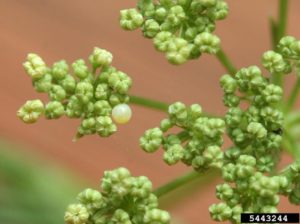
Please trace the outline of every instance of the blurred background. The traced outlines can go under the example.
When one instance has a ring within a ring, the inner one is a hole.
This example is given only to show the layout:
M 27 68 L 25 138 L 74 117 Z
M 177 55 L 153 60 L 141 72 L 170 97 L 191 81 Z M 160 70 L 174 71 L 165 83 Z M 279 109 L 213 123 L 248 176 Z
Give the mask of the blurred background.
M 200 103 L 205 111 L 221 115 L 225 111 L 222 105 L 222 94 L 217 80 L 225 71 L 214 56 L 203 56 L 199 59 L 180 66 L 170 65 L 161 53 L 156 52 L 151 41 L 142 37 L 140 31 L 126 32 L 119 27 L 118 18 L 120 9 L 135 7 L 136 1 L 132 0 L 113 1 L 95 0 L 76 1 L 72 0 L 0 0 L 0 60 L 1 64 L 0 101 L 0 223 L 7 224 L 63 223 L 63 213 L 67 204 L 73 202 L 78 192 L 85 187 L 99 188 L 99 182 L 104 170 L 113 169 L 120 166 L 124 166 L 130 169 L 134 175 L 146 175 L 152 180 L 155 188 L 190 170 L 182 165 L 169 167 L 163 163 L 160 153 L 146 154 L 138 147 L 138 140 L 145 130 L 158 125 L 165 113 L 132 105 L 133 117 L 130 123 L 120 127 L 117 133 L 106 139 L 95 136 L 87 136 L 74 143 L 72 140 L 80 121 L 64 118 L 48 121 L 42 118 L 35 125 L 24 125 L 16 116 L 16 111 L 26 100 L 38 98 L 46 99 L 45 95 L 36 93 L 32 87 L 30 79 L 24 72 L 22 65 L 28 52 L 39 53 L 49 66 L 55 61 L 64 59 L 71 63 L 78 58 L 87 58 L 95 45 L 110 51 L 114 54 L 113 65 L 131 76 L 134 83 L 131 94 L 160 100 L 169 103 L 180 100 L 187 104 Z M 268 19 L 277 15 L 277 0 L 255 0 L 241 1 L 227 0 L 230 7 L 229 18 L 218 23 L 216 33 L 222 38 L 222 45 L 237 67 L 259 64 L 262 53 L 271 48 Z M 216 184 L 222 181 L 214 177 L 196 181 L 190 185 L 161 198 L 162 207 L 169 210 L 178 223 L 196 224 L 201 223 L 213 223 L 209 218 L 208 206 L 216 201 L 214 193 Z M 300 38 L 299 22 L 300 18 L 300 1 L 291 0 L 289 8 L 288 33 Z M 284 200 L 280 207 L 280 211 L 295 212 L 300 208 L 292 207 Z M 292 159 L 285 155 L 282 164 L 287 163 Z M 293 82 L 292 77 L 288 84 Z

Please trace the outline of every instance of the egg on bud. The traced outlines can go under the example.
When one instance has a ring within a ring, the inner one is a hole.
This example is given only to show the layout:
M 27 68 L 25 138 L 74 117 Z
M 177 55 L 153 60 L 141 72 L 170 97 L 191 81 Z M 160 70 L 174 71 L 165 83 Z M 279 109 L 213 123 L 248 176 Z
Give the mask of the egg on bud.
M 131 118 L 132 114 L 131 108 L 126 104 L 119 104 L 115 106 L 112 111 L 112 117 L 115 122 L 120 124 L 124 124 L 128 122 Z

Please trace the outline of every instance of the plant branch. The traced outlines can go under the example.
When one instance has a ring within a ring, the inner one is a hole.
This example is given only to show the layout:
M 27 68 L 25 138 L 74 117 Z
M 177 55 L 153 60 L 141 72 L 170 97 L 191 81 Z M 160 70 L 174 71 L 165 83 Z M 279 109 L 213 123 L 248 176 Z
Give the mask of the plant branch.
M 158 110 L 166 112 L 168 111 L 169 104 L 162 102 L 154 100 L 141 97 L 137 96 L 132 96 L 131 94 L 130 99 L 130 103 L 147 107 Z
M 205 178 L 207 173 L 200 173 L 195 171 L 191 171 L 171 181 L 164 185 L 163 185 L 152 192 L 158 197 L 160 197 L 180 187 L 198 179 L 199 178 Z
M 297 78 L 297 80 L 293 88 L 289 97 L 288 98 L 286 106 L 285 111 L 288 112 L 291 110 L 295 103 L 299 93 L 300 89 L 300 78 Z
M 281 38 L 285 35 L 286 31 L 287 24 L 288 8 L 288 0 L 280 0 L 279 4 L 279 8 L 278 15 L 279 18 L 277 26 L 277 30 L 276 34 L 277 42 L 278 43 Z
M 235 74 L 237 70 L 229 58 L 225 53 L 223 49 L 221 49 L 217 52 L 216 56 L 220 62 L 224 67 L 230 74 L 230 75 L 234 75 Z

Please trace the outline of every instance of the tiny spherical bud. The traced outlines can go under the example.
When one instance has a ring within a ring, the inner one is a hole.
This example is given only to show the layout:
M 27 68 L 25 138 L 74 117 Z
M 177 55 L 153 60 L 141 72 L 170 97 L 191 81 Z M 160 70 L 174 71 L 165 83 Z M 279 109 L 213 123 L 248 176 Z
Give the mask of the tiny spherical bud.
M 293 57 L 294 55 L 292 50 L 292 46 L 295 42 L 296 40 L 297 39 L 291 36 L 286 36 L 282 38 L 281 38 L 280 42 L 279 40 L 278 48 L 280 52 L 283 56 Z
M 109 102 L 113 107 L 120 104 L 124 103 L 128 103 L 130 99 L 128 95 L 124 94 L 114 93 L 115 94 L 111 94 L 109 98 Z
M 218 221 L 224 221 L 228 220 L 231 216 L 232 215 L 232 211 L 230 207 L 226 204 L 224 203 L 220 203 L 218 204 L 214 204 L 209 207 L 209 211 L 211 216 L 213 220 Z
M 181 38 L 172 38 L 169 42 L 168 47 L 168 51 L 166 56 L 170 63 L 175 64 L 182 64 L 185 62 L 186 62 L 190 55 L 192 48 L 185 39 Z
M 160 124 L 160 129 L 164 132 L 168 131 L 169 129 L 173 127 L 173 124 L 170 119 L 163 119 Z
M 64 219 L 66 224 L 86 224 L 88 221 L 89 215 L 87 209 L 81 204 L 73 204 L 69 205 L 65 214 Z
M 129 9 L 121 10 L 120 13 L 120 25 L 123 29 L 128 30 L 134 30 L 138 28 L 142 25 L 144 20 L 142 14 L 140 14 L 137 10 L 133 8 L 134 9 Z
M 98 209 L 105 205 L 104 199 L 102 195 L 99 191 L 92 189 L 88 188 L 83 191 L 77 196 L 77 200 L 81 203 L 87 208 L 89 212 L 93 212 L 96 209 Z
M 221 86 L 225 93 L 234 93 L 236 90 L 238 86 L 237 81 L 231 76 L 227 74 L 221 77 L 220 82 Z
M 18 110 L 17 115 L 22 121 L 29 124 L 31 123 L 35 123 L 42 114 L 43 114 L 44 110 L 44 106 L 41 100 L 31 100 L 30 101 L 26 101 L 26 103 Z
M 81 79 L 85 79 L 89 75 L 88 68 L 86 65 L 84 60 L 80 59 L 78 60 L 77 60 L 72 64 L 73 72 L 74 70 L 74 75 Z
M 217 36 L 207 32 L 204 32 L 196 36 L 194 43 L 199 47 L 200 51 L 200 52 L 204 53 L 215 54 L 219 51 L 220 47 L 220 40 Z
M 44 76 L 39 79 L 33 79 L 33 85 L 36 91 L 39 92 L 46 92 L 46 93 L 50 91 L 52 86 L 52 76 L 49 74 L 45 74 Z
M 173 165 L 180 161 L 183 158 L 184 154 L 184 149 L 180 144 L 177 144 L 170 146 L 164 154 L 163 158 L 165 162 L 169 165 Z
M 45 63 L 42 59 L 42 58 L 37 55 L 38 54 L 31 53 L 27 55 L 27 60 L 23 65 L 26 71 L 31 77 L 33 79 L 39 79 L 43 77 L 46 73 L 47 72 L 47 68 Z
M 171 32 L 163 31 L 157 34 L 153 40 L 154 45 L 156 49 L 162 52 L 167 52 L 168 50 L 169 43 L 172 38 L 173 38 L 173 34 Z
M 94 95 L 94 88 L 92 84 L 88 82 L 82 81 L 83 82 L 79 82 L 76 87 L 75 92 L 76 97 L 84 104 L 88 103 L 93 97 Z
M 108 116 L 100 116 L 96 118 L 96 131 L 99 135 L 103 137 L 107 137 L 111 135 L 118 130 L 117 129 L 116 125 L 113 122 L 111 118 Z
M 163 132 L 158 128 L 154 128 L 146 131 L 144 135 L 140 139 L 140 144 L 141 148 L 145 150 L 147 152 L 154 152 L 157 150 L 158 150 L 162 143 L 163 137 Z
M 45 108 L 45 115 L 47 119 L 56 119 L 64 115 L 65 111 L 64 107 L 61 102 L 56 101 L 52 101 L 47 104 Z
M 287 66 L 288 68 L 287 62 L 283 59 L 282 55 L 277 53 L 273 51 L 268 51 L 264 53 L 262 59 L 262 63 L 265 68 L 272 73 L 280 73 L 286 71 L 288 71 Z
M 62 86 L 58 85 L 52 85 L 52 87 L 49 93 L 49 96 L 51 100 L 57 101 L 61 101 L 65 99 L 66 97 L 66 92 L 63 88 Z
M 109 116 L 111 113 L 112 109 L 108 101 L 105 100 L 101 100 L 94 103 L 94 115 L 97 116 Z
M 132 81 L 130 77 L 126 74 L 120 71 L 116 71 L 118 72 L 113 72 L 108 79 L 108 83 L 111 88 L 116 91 L 120 94 L 126 94 L 131 86 L 132 85 Z
M 110 91 L 111 92 L 108 85 L 109 84 L 103 83 L 99 84 L 98 84 L 95 91 L 95 98 L 101 100 L 107 100 L 109 95 L 110 95 Z
M 262 92 L 262 94 L 266 102 L 272 104 L 272 103 L 276 103 L 280 101 L 282 97 L 283 93 L 283 92 L 282 88 L 273 84 L 270 84 L 266 86 L 266 87 Z
M 95 47 L 92 54 L 90 55 L 89 60 L 91 64 L 92 64 L 94 68 L 97 68 L 103 66 L 108 66 L 112 63 L 113 57 L 111 53 L 103 49 L 101 49 L 97 47 Z
M 148 21 L 147 19 L 142 27 L 142 30 L 145 37 L 150 38 L 151 38 L 155 37 L 158 32 L 160 31 L 160 27 L 159 23 L 158 23 L 153 19 L 148 19 Z
M 53 64 L 52 70 L 51 71 L 52 77 L 56 80 L 60 80 L 64 78 L 65 78 L 65 77 L 68 73 L 68 65 L 65 60 L 60 60 L 62 61 L 59 61 Z
M 119 104 L 114 107 L 112 111 L 112 117 L 116 123 L 123 124 L 127 123 L 131 119 L 132 113 L 131 108 L 126 104 Z
M 61 79 L 59 83 L 63 89 L 69 94 L 74 94 L 74 93 L 76 86 L 76 80 L 72 77 L 74 76 L 68 75 L 63 79 L 62 80 Z
M 255 137 L 261 139 L 261 138 L 265 138 L 267 135 L 267 131 L 264 126 L 260 123 L 255 122 L 252 122 L 248 125 L 247 130 L 247 131 Z
M 159 223 L 162 224 L 169 224 L 171 218 L 168 212 L 161 210 L 157 209 L 147 210 L 144 216 L 144 223 L 149 224 Z

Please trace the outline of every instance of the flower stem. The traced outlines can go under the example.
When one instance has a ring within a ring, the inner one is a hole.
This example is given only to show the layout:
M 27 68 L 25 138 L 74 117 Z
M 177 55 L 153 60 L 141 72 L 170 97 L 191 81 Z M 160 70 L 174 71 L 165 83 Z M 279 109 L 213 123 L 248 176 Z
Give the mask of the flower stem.
M 200 173 L 195 171 L 191 171 L 171 181 L 164 185 L 163 185 L 155 190 L 154 191 L 153 193 L 158 197 L 160 197 L 182 186 L 192 182 L 193 181 L 194 181 L 201 177 L 205 178 L 207 177 L 206 173 Z
M 154 100 L 141 97 L 137 96 L 130 96 L 130 103 L 138 105 L 144 106 L 155 109 L 166 112 L 168 110 L 169 104 L 162 102 Z
M 224 67 L 230 74 L 230 75 L 234 75 L 236 72 L 237 71 L 235 67 L 232 63 L 228 56 L 225 53 L 223 49 L 220 49 L 217 53 L 216 55 L 220 62 Z
M 279 4 L 279 8 L 278 15 L 279 19 L 277 27 L 276 37 L 277 39 L 277 44 L 281 38 L 285 35 L 286 31 L 287 24 L 288 6 L 288 0 L 280 0 Z
M 297 78 L 297 81 L 294 86 L 288 99 L 286 106 L 285 111 L 288 112 L 291 110 L 295 103 L 299 93 L 300 89 L 300 78 Z

